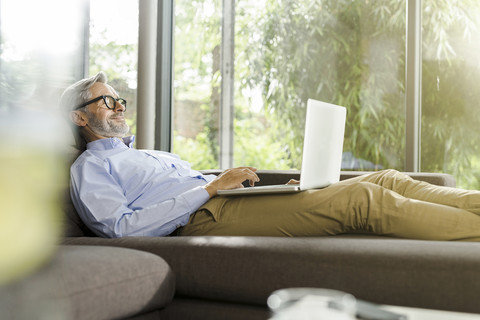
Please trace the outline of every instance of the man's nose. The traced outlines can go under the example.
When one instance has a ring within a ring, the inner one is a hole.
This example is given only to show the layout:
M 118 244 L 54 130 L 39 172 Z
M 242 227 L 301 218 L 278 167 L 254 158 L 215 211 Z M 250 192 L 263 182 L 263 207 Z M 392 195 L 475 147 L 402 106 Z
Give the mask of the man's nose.
M 115 106 L 114 111 L 117 112 L 125 112 L 126 109 L 125 106 L 123 106 L 120 102 L 116 101 L 115 102 Z

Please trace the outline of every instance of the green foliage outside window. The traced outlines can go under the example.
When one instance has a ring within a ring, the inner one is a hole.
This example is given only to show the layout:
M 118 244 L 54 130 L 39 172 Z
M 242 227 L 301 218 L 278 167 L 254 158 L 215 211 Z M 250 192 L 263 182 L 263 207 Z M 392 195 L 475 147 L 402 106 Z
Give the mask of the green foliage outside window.
M 247 14 L 238 33 L 245 36 L 244 52 L 237 63 L 236 71 L 240 73 L 239 78 L 244 78 L 247 86 L 261 87 L 266 116 L 275 128 L 275 139 L 287 147 L 290 168 L 300 168 L 306 102 L 308 97 L 344 106 L 348 109 L 344 150 L 353 152 L 356 157 L 368 160 L 379 166 L 399 167 L 403 164 L 404 144 L 403 91 L 404 75 L 390 72 L 386 70 L 404 70 L 404 8 L 399 0 L 387 5 L 390 11 L 401 13 L 386 17 L 378 2 L 370 3 L 363 1 L 324 1 L 320 3 L 308 1 L 267 1 L 263 12 L 255 14 L 255 21 Z M 377 58 L 382 62 L 372 61 L 370 51 L 375 41 L 379 43 L 394 41 L 393 45 L 382 49 Z M 239 9 L 240 18 L 243 12 Z
M 302 140 L 306 99 L 313 98 L 345 106 L 348 110 L 344 149 L 358 159 L 371 163 L 373 167 L 356 166 L 358 170 L 388 168 L 404 170 L 405 154 L 405 58 L 406 2 L 397 0 L 381 1 L 340 1 L 336 0 L 308 1 L 285 0 L 281 1 L 235 1 L 235 165 L 251 165 L 267 169 L 300 168 Z M 461 187 L 479 188 L 480 164 L 478 142 L 480 120 L 475 109 L 479 97 L 480 65 L 467 58 L 474 50 L 479 27 L 480 5 L 477 1 L 423 0 L 423 33 L 421 171 L 453 173 Z M 218 110 L 219 70 L 216 61 L 220 40 L 221 2 L 210 0 L 194 2 L 176 1 L 176 7 L 181 13 L 181 19 L 177 19 L 176 40 L 183 45 L 176 47 L 175 90 L 192 100 L 198 90 L 198 82 L 188 80 L 188 70 L 194 70 L 196 79 L 211 85 L 207 91 L 204 85 L 200 95 L 210 119 L 204 123 L 210 146 L 204 151 L 214 160 L 218 155 L 218 125 L 215 121 Z M 261 109 L 251 107 L 252 97 L 243 92 L 261 91 Z M 183 150 L 182 144 L 174 144 L 176 152 Z

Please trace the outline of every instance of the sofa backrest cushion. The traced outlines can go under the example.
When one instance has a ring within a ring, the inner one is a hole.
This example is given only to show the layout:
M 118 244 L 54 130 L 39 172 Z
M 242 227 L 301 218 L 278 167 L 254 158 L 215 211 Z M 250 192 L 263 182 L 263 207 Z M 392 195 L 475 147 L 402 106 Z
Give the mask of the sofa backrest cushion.
M 64 236 L 68 237 L 96 236 L 84 223 L 79 216 L 74 206 L 70 196 L 69 187 L 67 186 L 62 189 L 63 195 L 62 203 L 64 215 L 63 220 Z

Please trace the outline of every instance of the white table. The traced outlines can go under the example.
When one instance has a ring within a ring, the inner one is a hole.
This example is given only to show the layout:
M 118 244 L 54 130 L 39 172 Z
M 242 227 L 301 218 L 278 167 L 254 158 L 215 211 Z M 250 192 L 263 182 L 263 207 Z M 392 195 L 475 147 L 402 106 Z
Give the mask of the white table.
M 382 305 L 382 309 L 388 310 L 394 312 L 403 314 L 408 316 L 408 320 L 480 320 L 480 314 L 476 314 L 455 312 L 446 311 L 415 308 L 395 306 L 386 305 Z

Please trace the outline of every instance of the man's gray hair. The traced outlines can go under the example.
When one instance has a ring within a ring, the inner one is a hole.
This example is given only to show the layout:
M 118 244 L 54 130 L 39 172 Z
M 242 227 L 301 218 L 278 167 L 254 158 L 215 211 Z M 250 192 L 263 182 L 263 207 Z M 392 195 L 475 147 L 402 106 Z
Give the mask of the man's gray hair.
M 62 113 L 68 118 L 68 122 L 70 123 L 75 140 L 75 146 L 78 151 L 83 152 L 86 148 L 86 141 L 81 132 L 81 128 L 74 124 L 70 120 L 70 112 L 74 110 L 78 106 L 86 102 L 92 98 L 92 94 L 89 89 L 97 82 L 107 84 L 107 77 L 104 72 L 100 72 L 89 78 L 83 79 L 66 88 L 60 99 L 60 108 L 62 109 Z
M 100 72 L 95 75 L 89 78 L 83 79 L 75 83 L 67 88 L 63 93 L 60 100 L 60 107 L 68 114 L 72 111 L 78 106 L 86 102 L 93 97 L 89 89 L 97 82 L 103 83 L 107 84 L 107 77 L 104 72 Z

